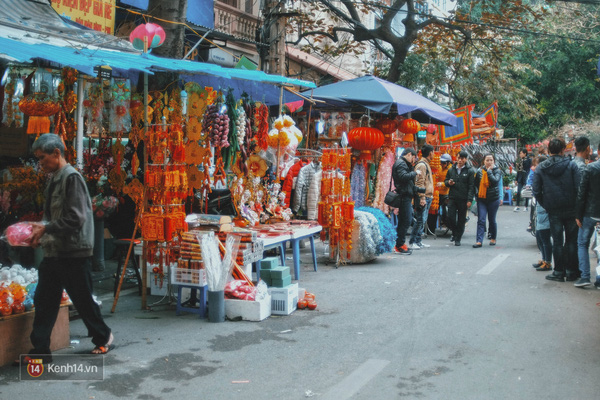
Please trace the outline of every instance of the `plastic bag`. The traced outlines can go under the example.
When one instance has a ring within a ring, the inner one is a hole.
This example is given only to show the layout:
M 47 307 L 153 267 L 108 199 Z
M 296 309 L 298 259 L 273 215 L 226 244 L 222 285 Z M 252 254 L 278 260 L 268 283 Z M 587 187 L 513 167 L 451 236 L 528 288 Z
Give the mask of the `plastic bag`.
M 231 299 L 237 299 L 242 300 L 255 301 L 257 292 L 256 287 L 249 285 L 246 281 L 240 280 L 232 280 L 226 284 L 224 292 L 225 292 L 225 297 Z
M 2 237 L 2 239 L 8 242 L 8 244 L 14 247 L 19 246 L 24 247 L 28 247 L 32 245 L 33 227 L 31 223 L 27 222 L 20 222 L 7 227 Z

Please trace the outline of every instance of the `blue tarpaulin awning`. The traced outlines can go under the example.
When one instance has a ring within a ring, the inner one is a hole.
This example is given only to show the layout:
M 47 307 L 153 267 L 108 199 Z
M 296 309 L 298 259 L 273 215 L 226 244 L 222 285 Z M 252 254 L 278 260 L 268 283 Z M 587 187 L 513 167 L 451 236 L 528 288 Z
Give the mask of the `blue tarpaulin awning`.
M 187 6 L 186 19 L 193 24 L 213 29 L 214 27 L 214 0 L 187 0 Z M 149 0 L 121 0 L 121 3 L 143 10 L 148 10 Z
M 124 70 L 131 70 L 152 73 L 162 71 L 168 71 L 186 74 L 197 74 L 213 76 L 223 78 L 238 79 L 277 85 L 292 85 L 307 88 L 313 88 L 317 86 L 312 82 L 275 75 L 271 75 L 261 71 L 254 71 L 221 67 L 215 64 L 157 57 L 150 54 L 99 49 L 67 47 L 53 45 L 46 43 L 31 44 L 0 36 L 0 58 L 3 54 L 11 60 L 26 63 L 33 63 L 35 59 L 44 59 L 62 65 L 74 68 L 86 74 L 94 76 L 94 67 L 105 65 Z

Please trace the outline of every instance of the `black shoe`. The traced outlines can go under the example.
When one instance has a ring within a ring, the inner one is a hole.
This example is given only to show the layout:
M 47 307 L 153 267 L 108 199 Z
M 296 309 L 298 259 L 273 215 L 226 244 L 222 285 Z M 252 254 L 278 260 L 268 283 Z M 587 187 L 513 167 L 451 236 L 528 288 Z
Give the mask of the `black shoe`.
M 548 271 L 552 271 L 552 268 L 550 264 L 543 263 L 541 267 L 536 268 L 536 271 L 544 271 L 542 272 Z
M 477 243 L 473 245 L 473 248 L 481 248 L 482 246 L 482 244 L 481 243 Z
M 548 280 L 560 282 L 564 282 L 565 280 L 564 276 L 559 275 L 555 275 L 554 273 L 552 274 L 550 274 L 545 277 Z
M 541 260 L 537 262 L 532 264 L 533 268 L 539 268 L 543 266 L 544 262 L 545 261 Z

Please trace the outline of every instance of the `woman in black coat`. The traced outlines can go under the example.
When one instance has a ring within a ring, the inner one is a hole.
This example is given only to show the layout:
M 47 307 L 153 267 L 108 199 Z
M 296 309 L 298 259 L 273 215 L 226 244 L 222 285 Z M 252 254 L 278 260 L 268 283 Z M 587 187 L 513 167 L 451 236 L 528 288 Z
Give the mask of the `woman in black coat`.
M 486 154 L 484 158 L 484 164 L 476 173 L 474 184 L 477 195 L 478 222 L 477 223 L 477 240 L 473 247 L 476 248 L 482 247 L 483 240 L 486 224 L 486 215 L 489 222 L 490 245 L 496 245 L 497 228 L 496 217 L 500 202 L 499 183 L 502 178 L 501 170 L 495 164 L 495 158 L 493 154 Z

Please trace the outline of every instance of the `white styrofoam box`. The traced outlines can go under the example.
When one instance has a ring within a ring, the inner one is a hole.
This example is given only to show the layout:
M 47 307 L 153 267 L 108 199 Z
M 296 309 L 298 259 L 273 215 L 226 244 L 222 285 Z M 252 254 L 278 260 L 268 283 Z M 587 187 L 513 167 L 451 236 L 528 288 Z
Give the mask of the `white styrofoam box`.
M 159 274 L 152 272 L 152 268 L 148 267 L 147 271 L 148 281 L 148 286 L 150 289 L 150 294 L 154 296 L 163 296 L 167 295 L 169 279 L 168 272 L 164 272 L 162 279 L 161 279 Z
M 288 315 L 297 309 L 298 297 L 298 283 L 294 283 L 282 288 L 271 287 L 267 289 L 272 298 L 271 303 L 271 311 L 273 315 Z
M 199 269 L 195 270 L 182 268 L 171 268 L 171 283 L 174 285 L 180 285 L 197 286 L 199 287 L 207 285 L 207 278 L 206 269 Z
M 260 321 L 265 319 L 271 315 L 271 296 L 269 294 L 259 301 L 253 301 L 229 299 L 225 299 L 225 313 L 228 319 L 232 319 L 240 317 L 244 320 L 251 321 Z

